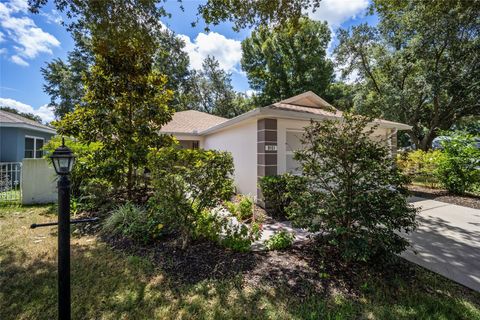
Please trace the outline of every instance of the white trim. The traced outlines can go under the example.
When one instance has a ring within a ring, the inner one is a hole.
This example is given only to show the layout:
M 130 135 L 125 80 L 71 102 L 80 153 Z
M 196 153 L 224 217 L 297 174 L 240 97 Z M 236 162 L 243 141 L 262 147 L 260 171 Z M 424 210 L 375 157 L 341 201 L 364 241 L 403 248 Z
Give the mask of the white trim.
M 44 132 L 54 134 L 56 134 L 56 130 L 55 129 L 45 128 L 28 124 L 24 123 L 18 123 L 4 122 L 0 122 L 0 127 L 7 127 L 22 128 L 40 131 L 40 132 Z
M 30 159 L 40 159 L 43 157 L 37 158 L 36 154 L 37 150 L 37 139 L 38 140 L 42 140 L 43 142 L 43 147 L 45 144 L 45 138 L 36 136 L 25 135 L 24 138 L 24 140 L 27 138 L 33 139 L 34 140 L 33 157 L 31 158 L 27 158 L 25 157 L 25 153 L 27 150 L 25 144 L 25 140 L 24 143 L 24 147 L 23 158 Z M 38 151 L 42 151 L 40 150 L 38 150 Z
M 321 115 L 295 111 L 272 109 L 270 105 L 266 107 L 254 109 L 236 117 L 228 120 L 203 131 L 199 132 L 199 135 L 207 135 L 221 130 L 251 118 L 256 117 L 265 117 L 281 118 L 299 120 L 325 120 L 325 119 L 341 121 L 344 118 L 333 115 Z M 372 123 L 372 125 L 378 125 L 383 128 L 394 128 L 400 130 L 410 130 L 412 127 L 408 125 L 379 119 L 375 119 Z

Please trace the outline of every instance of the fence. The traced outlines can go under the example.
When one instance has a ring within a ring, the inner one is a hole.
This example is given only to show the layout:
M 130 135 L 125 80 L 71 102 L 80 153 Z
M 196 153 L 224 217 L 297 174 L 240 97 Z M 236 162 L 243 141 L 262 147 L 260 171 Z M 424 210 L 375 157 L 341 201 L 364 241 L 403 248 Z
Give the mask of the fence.
M 56 180 L 57 176 L 51 164 L 45 159 L 24 159 L 22 165 L 22 178 L 21 182 L 22 194 L 22 204 L 26 205 L 48 203 L 56 202 L 57 198 Z
M 0 162 L 0 204 L 9 204 L 20 203 L 22 197 L 21 194 L 22 167 L 22 163 L 18 162 Z

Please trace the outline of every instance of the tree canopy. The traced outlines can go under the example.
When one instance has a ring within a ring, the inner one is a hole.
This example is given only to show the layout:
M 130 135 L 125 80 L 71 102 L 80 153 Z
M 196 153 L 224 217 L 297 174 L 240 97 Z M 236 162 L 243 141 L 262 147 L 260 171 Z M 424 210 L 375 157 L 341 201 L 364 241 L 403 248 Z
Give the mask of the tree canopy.
M 135 171 L 146 163 L 146 158 L 149 148 L 160 146 L 164 140 L 158 133 L 159 129 L 170 120 L 173 112 L 168 106 L 173 94 L 166 86 L 166 77 L 154 68 L 154 54 L 157 47 L 155 33 L 159 26 L 159 21 L 152 10 L 157 10 L 143 1 L 133 1 L 123 2 L 93 2 L 82 11 L 82 18 L 91 36 L 91 47 L 93 62 L 84 78 L 85 93 L 82 99 L 83 103 L 76 106 L 73 112 L 69 112 L 56 125 L 59 133 L 75 137 L 81 142 L 87 143 L 100 142 L 101 146 L 99 152 L 106 158 L 115 160 L 115 168 L 110 173 L 110 178 L 122 186 L 125 181 L 128 198 L 132 196 L 132 190 L 135 185 Z
M 221 69 L 218 61 L 213 56 L 208 56 L 204 61 L 201 70 L 194 70 L 190 79 L 191 85 L 191 94 L 186 106 L 188 109 L 192 109 L 228 118 L 231 118 L 243 113 L 251 108 L 246 97 L 235 91 L 232 85 L 231 74 Z
M 335 51 L 335 56 L 344 76 L 357 73 L 360 84 L 355 101 L 355 108 L 364 113 L 410 124 L 413 128 L 409 135 L 412 142 L 421 149 L 428 149 L 440 130 L 450 129 L 455 122 L 465 116 L 478 115 L 480 111 L 480 57 L 478 53 L 480 49 L 479 33 L 480 29 L 480 2 L 443 0 L 432 2 L 426 1 L 414 2 L 408 1 L 376 0 L 373 6 L 380 19 L 378 26 L 374 27 L 364 24 L 354 27 L 350 30 L 340 30 L 338 37 L 340 42 Z
M 325 22 L 314 21 L 304 17 L 296 23 L 289 21 L 284 25 L 278 28 L 262 26 L 253 31 L 251 35 L 242 42 L 242 69 L 246 72 L 251 88 L 259 92 L 257 98 L 258 102 L 261 106 L 311 90 L 320 95 L 324 96 L 327 88 L 333 80 L 333 64 L 326 56 L 326 49 L 331 39 L 330 30 Z

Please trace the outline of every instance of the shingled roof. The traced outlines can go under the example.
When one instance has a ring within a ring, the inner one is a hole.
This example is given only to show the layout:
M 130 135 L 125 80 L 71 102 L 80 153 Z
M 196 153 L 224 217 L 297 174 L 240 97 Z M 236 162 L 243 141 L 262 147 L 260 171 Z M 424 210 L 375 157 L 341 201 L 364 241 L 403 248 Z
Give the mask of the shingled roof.
M 173 116 L 171 121 L 161 128 L 161 133 L 190 134 L 195 134 L 212 127 L 224 122 L 228 120 L 228 119 L 221 117 L 198 111 L 194 110 L 188 110 L 184 111 L 176 112 Z
M 0 127 L 24 127 L 36 130 L 35 129 L 52 133 L 56 133 L 55 129 L 51 127 L 42 124 L 33 120 L 24 117 L 14 113 L 8 112 L 4 110 L 0 110 Z

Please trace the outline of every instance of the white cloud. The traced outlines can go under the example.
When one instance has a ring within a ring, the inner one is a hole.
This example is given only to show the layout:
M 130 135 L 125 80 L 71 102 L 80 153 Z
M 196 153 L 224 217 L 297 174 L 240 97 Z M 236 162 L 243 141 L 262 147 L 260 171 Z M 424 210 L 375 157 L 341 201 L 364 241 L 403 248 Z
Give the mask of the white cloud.
M 7 98 L 0 98 L 0 106 L 3 106 L 13 108 L 21 112 L 34 114 L 40 116 L 43 122 L 47 123 L 54 120 L 54 115 L 52 110 L 46 104 L 41 106 L 37 109 L 35 109 L 31 106 L 13 99 Z
M 342 23 L 350 19 L 355 17 L 362 16 L 367 8 L 369 4 L 369 0 L 322 0 L 319 7 L 315 12 L 309 11 L 308 13 L 309 17 L 315 20 L 323 21 L 327 21 L 330 27 L 335 28 L 339 27 Z
M 0 25 L 6 34 L 9 40 L 15 43 L 13 47 L 16 53 L 11 60 L 21 65 L 25 65 L 27 59 L 33 59 L 41 53 L 47 53 L 52 54 L 52 47 L 57 47 L 61 44 L 55 37 L 39 28 L 32 19 L 27 16 L 28 12 L 28 4 L 26 0 L 12 0 L 9 2 L 0 3 Z
M 17 55 L 13 55 L 11 58 L 12 62 L 21 66 L 29 66 L 29 63 Z
M 194 69 L 201 69 L 203 60 L 209 55 L 214 57 L 218 60 L 220 67 L 226 71 L 237 71 L 236 67 L 240 61 L 242 56 L 241 46 L 241 42 L 233 39 L 229 39 L 219 33 L 211 32 L 207 34 L 203 33 L 199 33 L 193 42 L 191 40 L 187 35 L 179 35 L 180 38 L 186 42 L 185 51 L 189 54 L 191 65 Z
M 45 20 L 49 23 L 56 24 L 62 25 L 61 24 L 63 21 L 63 19 L 59 12 L 56 10 L 54 9 L 49 12 L 42 12 L 39 14 L 47 19 Z

